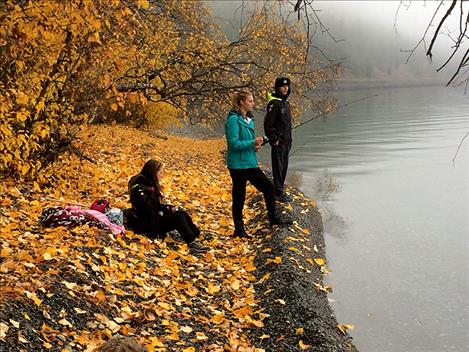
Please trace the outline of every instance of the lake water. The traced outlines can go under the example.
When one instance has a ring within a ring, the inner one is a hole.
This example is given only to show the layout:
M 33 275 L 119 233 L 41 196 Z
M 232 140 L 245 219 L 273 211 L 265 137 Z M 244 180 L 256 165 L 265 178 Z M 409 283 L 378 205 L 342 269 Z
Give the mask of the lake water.
M 333 288 L 333 293 L 329 295 L 339 323 L 353 324 L 355 328 L 350 332 L 357 347 L 362 351 L 468 351 L 469 341 L 469 138 L 464 143 L 453 165 L 452 160 L 460 141 L 469 130 L 469 100 L 459 89 L 439 87 L 418 87 L 393 89 L 351 90 L 338 93 L 339 105 L 374 94 L 379 96 L 356 103 L 329 115 L 327 120 L 318 119 L 300 128 L 295 132 L 289 174 L 289 183 L 298 187 L 307 194 L 318 201 L 325 226 L 328 264 L 331 271 L 326 280 Z M 269 147 L 261 152 L 261 160 L 269 165 Z M 312 117 L 305 113 L 303 120 Z

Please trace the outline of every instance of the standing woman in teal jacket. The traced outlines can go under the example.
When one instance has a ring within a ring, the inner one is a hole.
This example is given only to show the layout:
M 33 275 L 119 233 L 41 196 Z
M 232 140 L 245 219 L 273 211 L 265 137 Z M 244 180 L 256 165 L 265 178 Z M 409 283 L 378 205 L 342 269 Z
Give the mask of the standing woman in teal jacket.
M 239 91 L 234 94 L 232 98 L 233 107 L 228 114 L 225 125 L 225 131 L 228 149 L 227 156 L 227 164 L 232 180 L 232 212 L 235 229 L 234 235 L 238 237 L 246 237 L 242 212 L 244 205 L 246 193 L 247 180 L 258 190 L 263 193 L 267 209 L 269 222 L 271 226 L 276 225 L 291 224 L 290 220 L 280 218 L 276 213 L 275 202 L 274 185 L 259 168 L 256 153 L 260 148 L 263 142 L 263 137 L 255 137 L 254 124 L 254 118 L 252 114 L 254 104 L 252 92 L 244 91 Z

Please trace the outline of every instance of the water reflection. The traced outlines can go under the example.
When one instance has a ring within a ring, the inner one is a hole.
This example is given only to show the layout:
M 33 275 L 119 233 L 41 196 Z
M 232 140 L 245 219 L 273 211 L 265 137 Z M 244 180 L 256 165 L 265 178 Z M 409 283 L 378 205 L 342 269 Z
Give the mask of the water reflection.
M 327 168 L 322 174 L 315 177 L 314 189 L 320 201 L 320 211 L 322 218 L 326 235 L 332 236 L 340 241 L 345 241 L 347 238 L 348 225 L 345 219 L 335 209 L 334 201 L 338 193 L 342 191 L 342 186 L 339 182 L 338 179 L 329 174 Z
M 292 170 L 292 171 L 288 173 L 286 181 L 287 184 L 292 187 L 297 189 L 301 189 L 302 185 L 303 187 L 304 181 L 303 172 L 296 170 Z
M 340 241 L 346 241 L 347 237 L 347 232 L 349 227 L 345 219 L 335 210 L 334 201 L 338 193 L 342 191 L 342 186 L 339 182 L 338 179 L 332 176 L 326 168 L 319 176 L 301 172 L 297 170 L 291 172 L 287 178 L 287 182 L 290 186 L 301 189 L 308 189 L 308 193 L 312 198 L 318 202 L 318 206 L 323 222 L 326 234 L 331 236 Z
M 324 170 L 323 175 L 316 177 L 315 188 L 316 193 L 321 196 L 320 197 L 321 202 L 330 201 L 334 194 L 340 192 L 342 187 L 339 183 L 336 178 L 329 174 L 328 170 Z
M 328 205 L 320 210 L 322 218 L 324 223 L 325 233 L 326 236 L 331 236 L 335 239 L 340 243 L 344 243 L 349 240 L 349 232 L 350 224 L 346 221 L 344 217 L 340 216 L 336 210 L 332 206 Z

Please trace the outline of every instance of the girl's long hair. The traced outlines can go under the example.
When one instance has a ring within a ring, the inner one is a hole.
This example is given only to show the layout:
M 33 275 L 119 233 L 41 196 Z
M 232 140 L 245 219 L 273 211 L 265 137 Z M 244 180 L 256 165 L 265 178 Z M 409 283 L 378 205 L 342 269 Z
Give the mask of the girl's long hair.
M 252 93 L 250 91 L 246 90 L 239 90 L 241 91 L 236 91 L 236 92 L 232 94 L 231 99 L 232 105 L 232 109 L 238 111 L 240 110 L 240 102 L 245 100 L 250 96 L 252 96 Z
M 162 168 L 163 164 L 160 162 L 154 159 L 149 159 L 144 165 L 140 173 L 142 175 L 148 180 L 152 183 L 152 185 L 154 188 L 157 195 L 160 199 L 160 201 L 163 197 L 163 195 L 159 180 L 157 175 L 158 171 Z

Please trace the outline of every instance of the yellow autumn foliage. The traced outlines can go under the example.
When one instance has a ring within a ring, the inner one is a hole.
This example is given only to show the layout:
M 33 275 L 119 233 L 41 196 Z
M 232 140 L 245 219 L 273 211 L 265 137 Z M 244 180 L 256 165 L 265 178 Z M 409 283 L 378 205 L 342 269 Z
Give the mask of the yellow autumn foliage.
M 254 262 L 255 246 L 232 236 L 231 205 L 231 180 L 220 151 L 226 142 L 222 139 L 195 140 L 190 138 L 169 136 L 167 140 L 152 137 L 149 133 L 122 126 L 111 127 L 82 125 L 74 142 L 93 161 L 83 160 L 68 152 L 44 168 L 38 180 L 18 184 L 11 177 L 0 181 L 0 222 L 2 229 L 0 276 L 0 302 L 4 310 L 9 307 L 7 302 L 26 302 L 27 310 L 15 310 L 13 319 L 0 319 L 4 341 L 14 341 L 30 348 L 38 342 L 21 333 L 26 327 L 35 326 L 38 337 L 52 348 L 60 348 L 59 335 L 86 351 L 93 351 L 117 332 L 125 336 L 136 336 L 150 350 L 159 351 L 163 349 L 170 351 L 192 350 L 190 340 L 209 351 L 223 351 L 225 345 L 234 350 L 238 347 L 253 351 L 260 351 L 247 336 L 246 329 L 262 326 L 266 315 L 256 308 Z M 163 189 L 167 202 L 187 209 L 194 221 L 208 237 L 203 241 L 213 250 L 199 257 L 191 256 L 186 244 L 170 239 L 153 241 L 127 230 L 124 237 L 115 237 L 100 230 L 86 225 L 71 229 L 39 227 L 38 218 L 45 207 L 78 204 L 88 208 L 95 198 L 108 198 L 113 207 L 125 208 L 129 206 L 127 183 L 131 176 L 138 173 L 148 158 L 157 158 L 164 163 Z M 260 214 L 260 209 L 244 209 L 247 222 Z M 58 309 L 53 303 L 58 295 L 71 304 Z M 41 320 L 27 320 L 34 315 L 40 315 Z
M 264 106 L 266 93 L 271 89 L 275 77 L 281 74 L 290 76 L 294 84 L 296 93 L 292 98 L 295 117 L 313 105 L 320 110 L 330 110 L 335 105 L 328 98 L 315 93 L 314 98 L 306 98 L 312 90 L 334 79 L 338 75 L 337 66 L 331 65 L 321 68 L 321 63 L 305 52 L 309 40 L 305 32 L 297 21 L 287 20 L 278 2 L 248 3 L 237 38 L 229 40 L 217 23 L 205 2 L 168 0 L 158 1 L 128 0 L 62 1 L 8 1 L 0 4 L 0 161 L 0 173 L 12 175 L 18 178 L 37 178 L 41 170 L 70 146 L 78 131 L 78 125 L 84 122 L 95 123 L 123 122 L 142 123 L 158 128 L 184 121 L 210 123 L 223 118 L 229 103 L 227 97 L 234 89 L 247 88 L 254 92 L 259 107 Z

